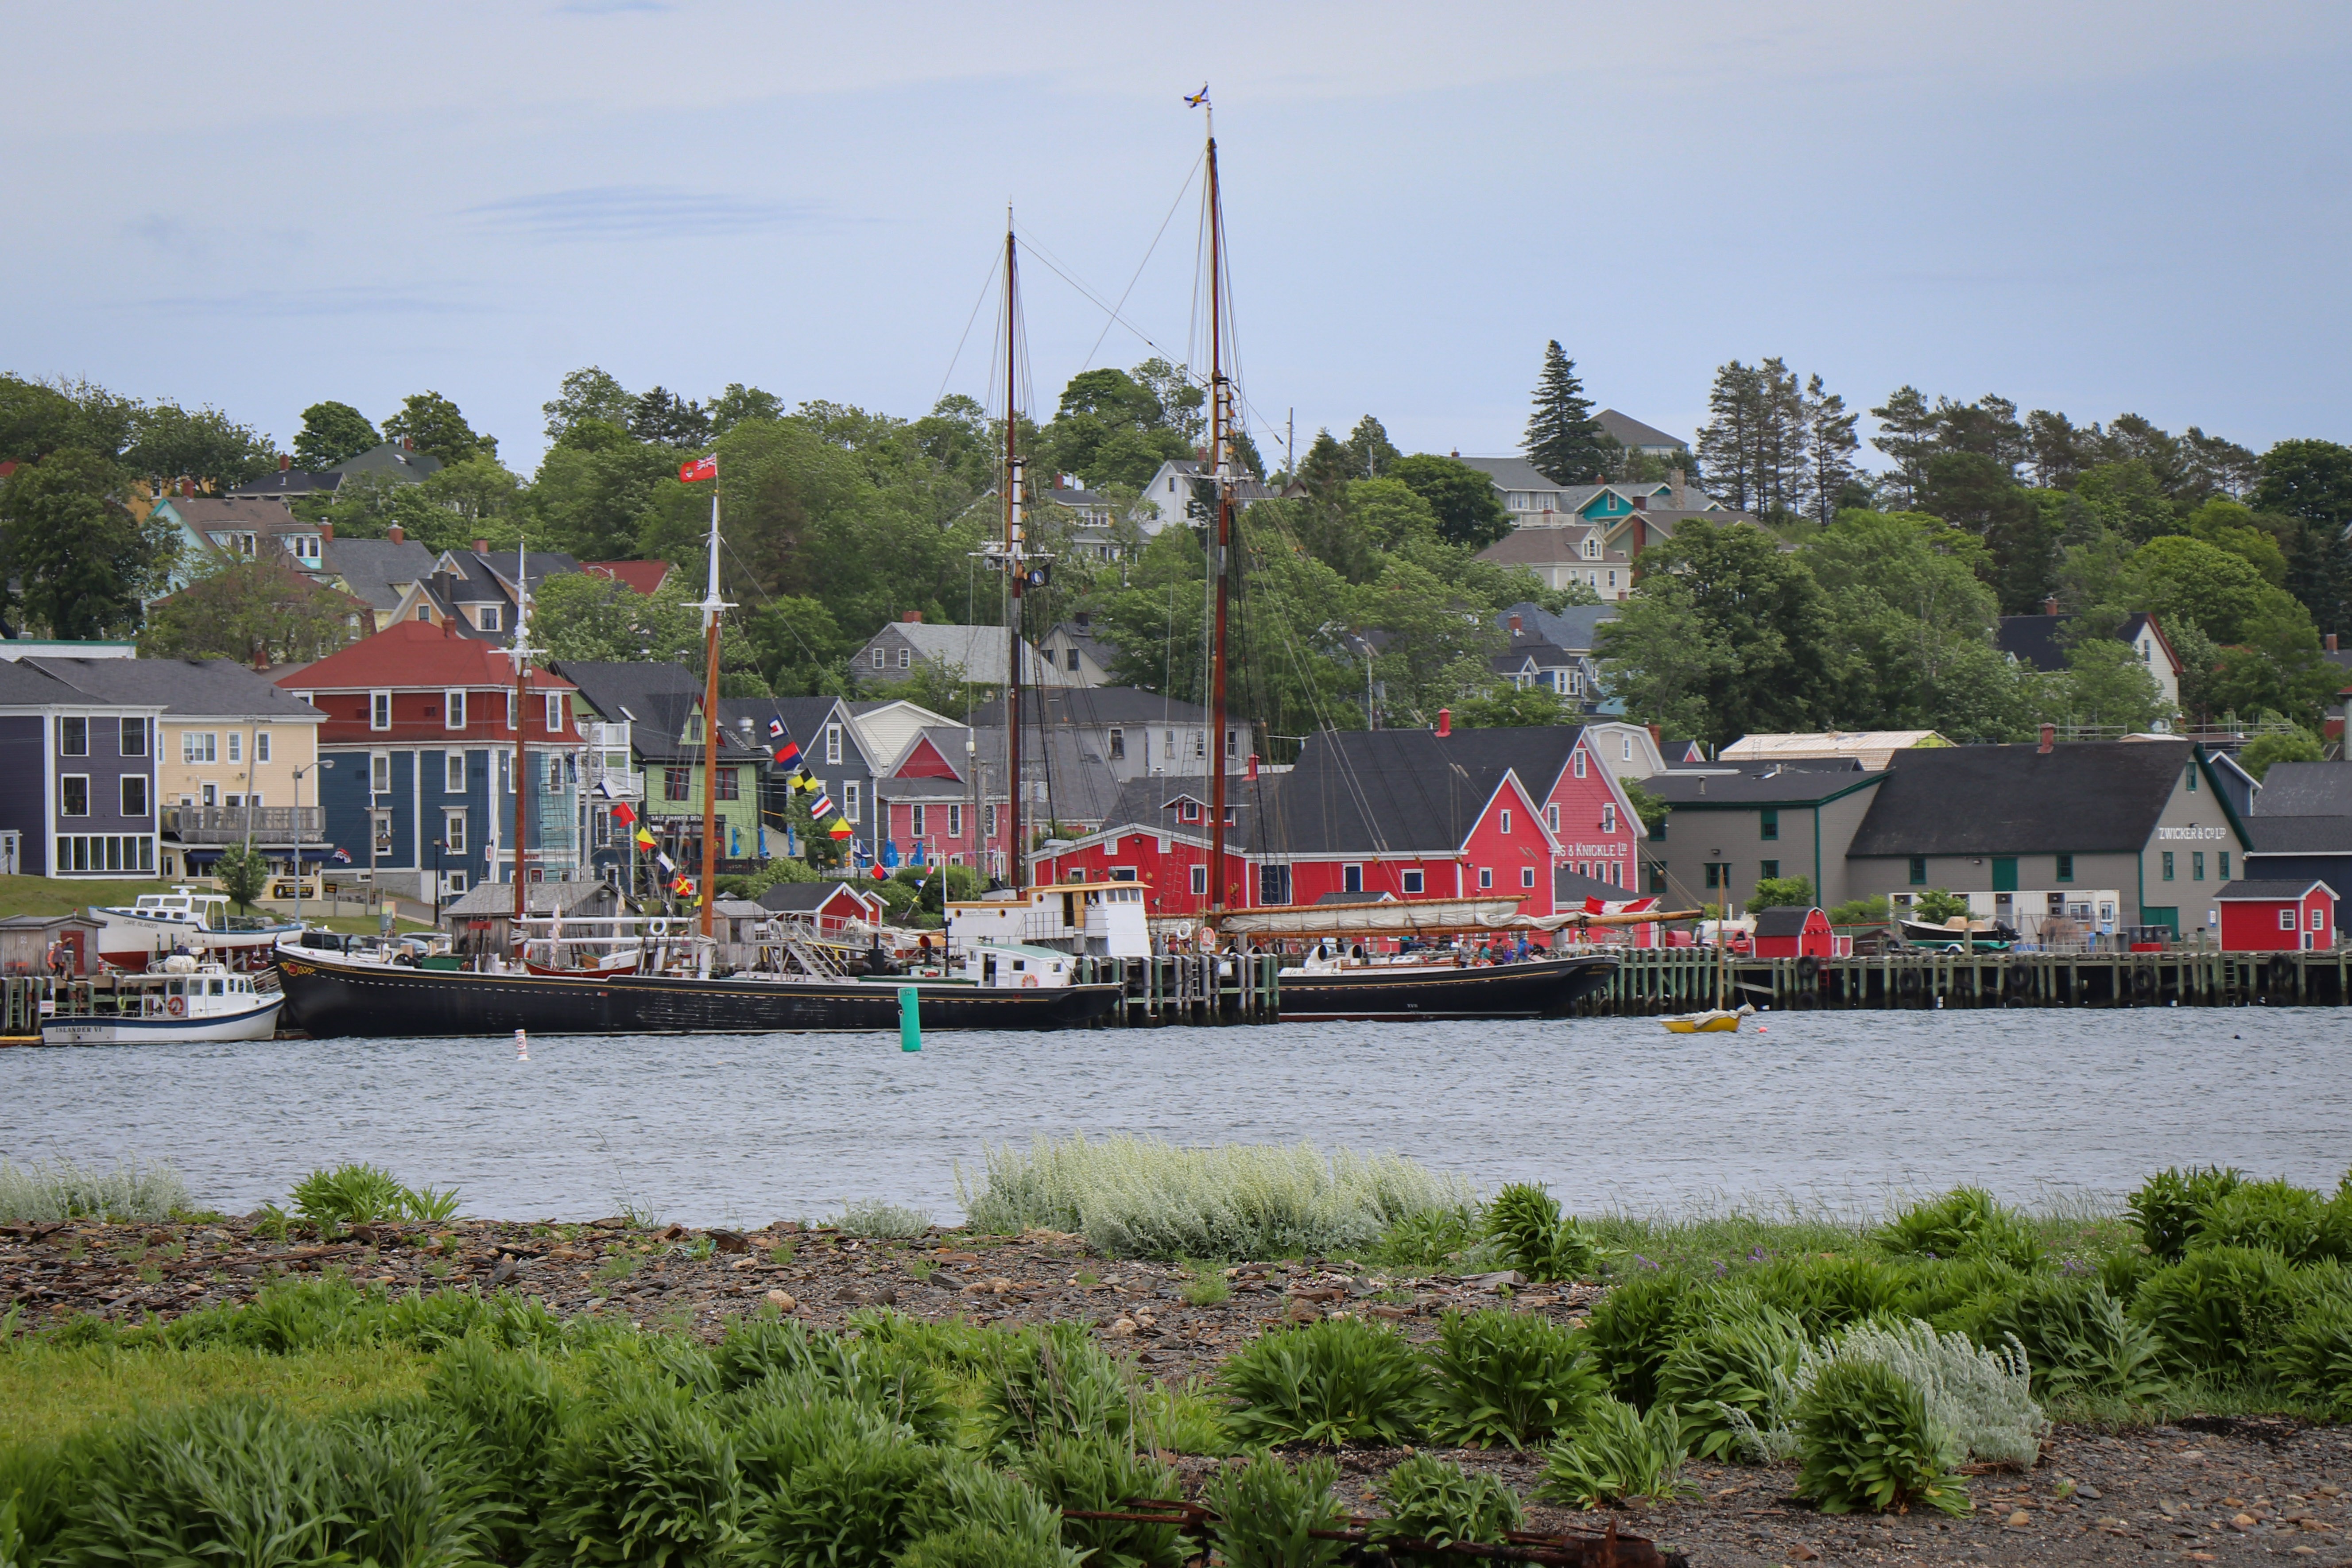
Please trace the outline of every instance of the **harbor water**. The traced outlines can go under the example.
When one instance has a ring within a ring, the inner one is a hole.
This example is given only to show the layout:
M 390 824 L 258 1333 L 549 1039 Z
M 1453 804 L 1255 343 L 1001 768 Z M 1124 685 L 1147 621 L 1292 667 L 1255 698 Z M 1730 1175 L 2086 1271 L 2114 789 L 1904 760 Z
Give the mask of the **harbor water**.
M 1869 1213 L 1897 1195 L 1975 1183 L 2024 1205 L 2113 1199 L 2164 1164 L 2220 1162 L 2327 1190 L 2352 1163 L 2352 1017 L 2334 1008 L 1764 1014 L 1739 1035 L 1672 1036 L 1643 1018 L 1490 1025 L 1299 1025 L 1034 1034 L 930 1034 L 907 1052 L 898 1035 L 531 1038 L 523 1060 L 511 1039 L 311 1041 L 0 1051 L 0 1159 L 168 1160 L 201 1203 L 236 1213 L 278 1199 L 310 1169 L 351 1160 L 387 1165 L 409 1184 L 461 1187 L 466 1212 L 506 1218 L 588 1219 L 628 1210 L 701 1225 L 821 1217 L 850 1200 L 880 1199 L 956 1218 L 958 1168 L 975 1177 L 985 1148 L 1034 1138 L 1129 1132 L 1190 1144 L 1262 1141 L 1398 1152 L 1475 1181 L 1543 1180 L 1576 1211 L 1816 1207 Z

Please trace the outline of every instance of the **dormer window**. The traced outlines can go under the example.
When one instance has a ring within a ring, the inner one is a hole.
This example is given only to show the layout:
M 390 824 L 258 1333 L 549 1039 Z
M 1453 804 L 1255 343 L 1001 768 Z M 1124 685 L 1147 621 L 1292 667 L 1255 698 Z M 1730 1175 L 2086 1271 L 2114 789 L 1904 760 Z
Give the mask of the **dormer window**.
M 496 632 L 502 629 L 501 606 L 497 605 L 485 605 L 478 607 L 477 616 L 477 625 L 480 630 Z
M 1189 801 L 1181 802 L 1179 807 L 1179 817 L 1181 822 L 1196 823 L 1202 820 L 1202 809 L 1198 802 Z
M 1584 542 L 1584 552 L 1587 558 L 1598 558 L 1601 553 L 1601 545 L 1597 537 L 1588 537 Z

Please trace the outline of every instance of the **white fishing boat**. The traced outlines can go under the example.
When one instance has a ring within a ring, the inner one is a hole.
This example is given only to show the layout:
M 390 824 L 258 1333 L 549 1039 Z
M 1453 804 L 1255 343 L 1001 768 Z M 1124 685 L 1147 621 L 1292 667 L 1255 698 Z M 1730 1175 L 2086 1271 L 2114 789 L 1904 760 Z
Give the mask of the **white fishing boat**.
M 89 917 L 100 926 L 96 941 L 97 955 L 107 963 L 132 972 L 144 971 L 152 962 L 177 952 L 233 955 L 237 962 L 266 960 L 279 937 L 301 929 L 292 921 L 232 916 L 226 894 L 179 885 L 167 893 L 140 894 L 133 905 L 91 907 Z
M 41 1019 L 40 1034 L 45 1045 L 111 1045 L 271 1039 L 285 997 L 281 991 L 258 989 L 251 976 L 183 954 L 166 957 L 154 971 L 110 976 L 111 984 L 94 984 L 86 991 L 88 1012 L 59 1013 Z

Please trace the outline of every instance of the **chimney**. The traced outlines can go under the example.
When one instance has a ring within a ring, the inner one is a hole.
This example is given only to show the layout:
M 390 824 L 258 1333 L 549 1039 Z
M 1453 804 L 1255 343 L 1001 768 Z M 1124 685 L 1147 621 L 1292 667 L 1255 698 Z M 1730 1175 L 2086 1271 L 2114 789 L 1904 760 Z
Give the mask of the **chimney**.
M 179 482 L 179 494 L 184 498 L 192 498 L 194 493 L 194 479 L 183 477 Z
M 1663 748 L 1663 740 L 1661 725 L 1655 723 L 1652 723 L 1646 726 L 1654 745 Z
M 486 538 L 478 537 L 473 542 L 473 550 L 478 554 L 488 555 L 488 545 Z
M 1082 630 L 1090 629 L 1091 611 L 1080 610 L 1076 612 L 1074 617 L 1076 625 Z
M 1522 633 L 1522 617 L 1517 615 L 1513 615 L 1508 617 L 1508 629 L 1511 635 L 1517 637 Z
M 331 542 L 333 538 L 333 524 L 330 521 L 321 523 L 321 535 L 323 540 Z
M 400 445 L 403 451 L 411 451 L 415 450 L 413 437 L 402 437 Z
M 290 456 L 284 454 L 278 454 L 278 469 L 281 473 L 289 471 L 290 468 Z
M 2053 723 L 2044 722 L 2040 726 L 2038 753 L 2045 755 L 2052 752 L 2054 742 L 2055 727 Z
M 1458 460 L 1461 455 L 1458 448 L 1454 448 L 1450 453 L 1451 458 Z
M 1636 510 L 1646 510 L 1649 498 L 1646 494 L 1638 494 L 1632 498 L 1632 504 Z
M 2338 634 L 2334 632 L 2326 634 L 2324 641 L 2326 651 L 2330 654 L 2334 654 L 2339 651 Z
M 1441 709 L 1437 717 L 1435 733 L 1438 738 L 1446 738 L 1450 736 L 1451 729 L 1451 721 L 1450 710 Z
M 1258 778 L 1259 767 L 1259 754 L 1253 752 L 1248 755 L 1247 763 L 1247 778 L 1251 781 L 1255 781 Z
M 253 668 L 256 673 L 267 673 L 269 664 L 266 645 L 257 642 L 254 650 Z
M 922 624 L 922 612 L 917 610 L 905 612 L 902 616 L 902 624 Z
M 1673 510 L 1678 512 L 1688 510 L 1685 503 L 1685 474 L 1684 468 L 1676 468 L 1670 470 L 1669 479 Z
M 2044 615 L 2055 616 L 2061 614 L 2059 601 L 2055 596 L 2052 595 L 2044 599 L 2042 609 Z
M 402 525 L 395 523 L 390 526 L 388 536 L 391 542 L 397 544 L 404 542 L 404 530 Z

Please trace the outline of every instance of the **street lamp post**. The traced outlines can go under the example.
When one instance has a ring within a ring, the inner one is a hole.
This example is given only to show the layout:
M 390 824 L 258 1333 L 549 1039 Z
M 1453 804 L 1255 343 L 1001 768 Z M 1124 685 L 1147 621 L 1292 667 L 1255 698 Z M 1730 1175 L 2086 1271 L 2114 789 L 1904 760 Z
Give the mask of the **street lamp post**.
M 319 759 L 314 763 L 293 769 L 295 818 L 293 826 L 295 882 L 294 918 L 298 931 L 301 929 L 302 856 L 302 837 L 299 823 L 299 784 L 304 775 L 315 769 L 331 770 L 335 766 L 333 759 Z M 321 797 L 323 794 L 323 779 L 321 784 Z

